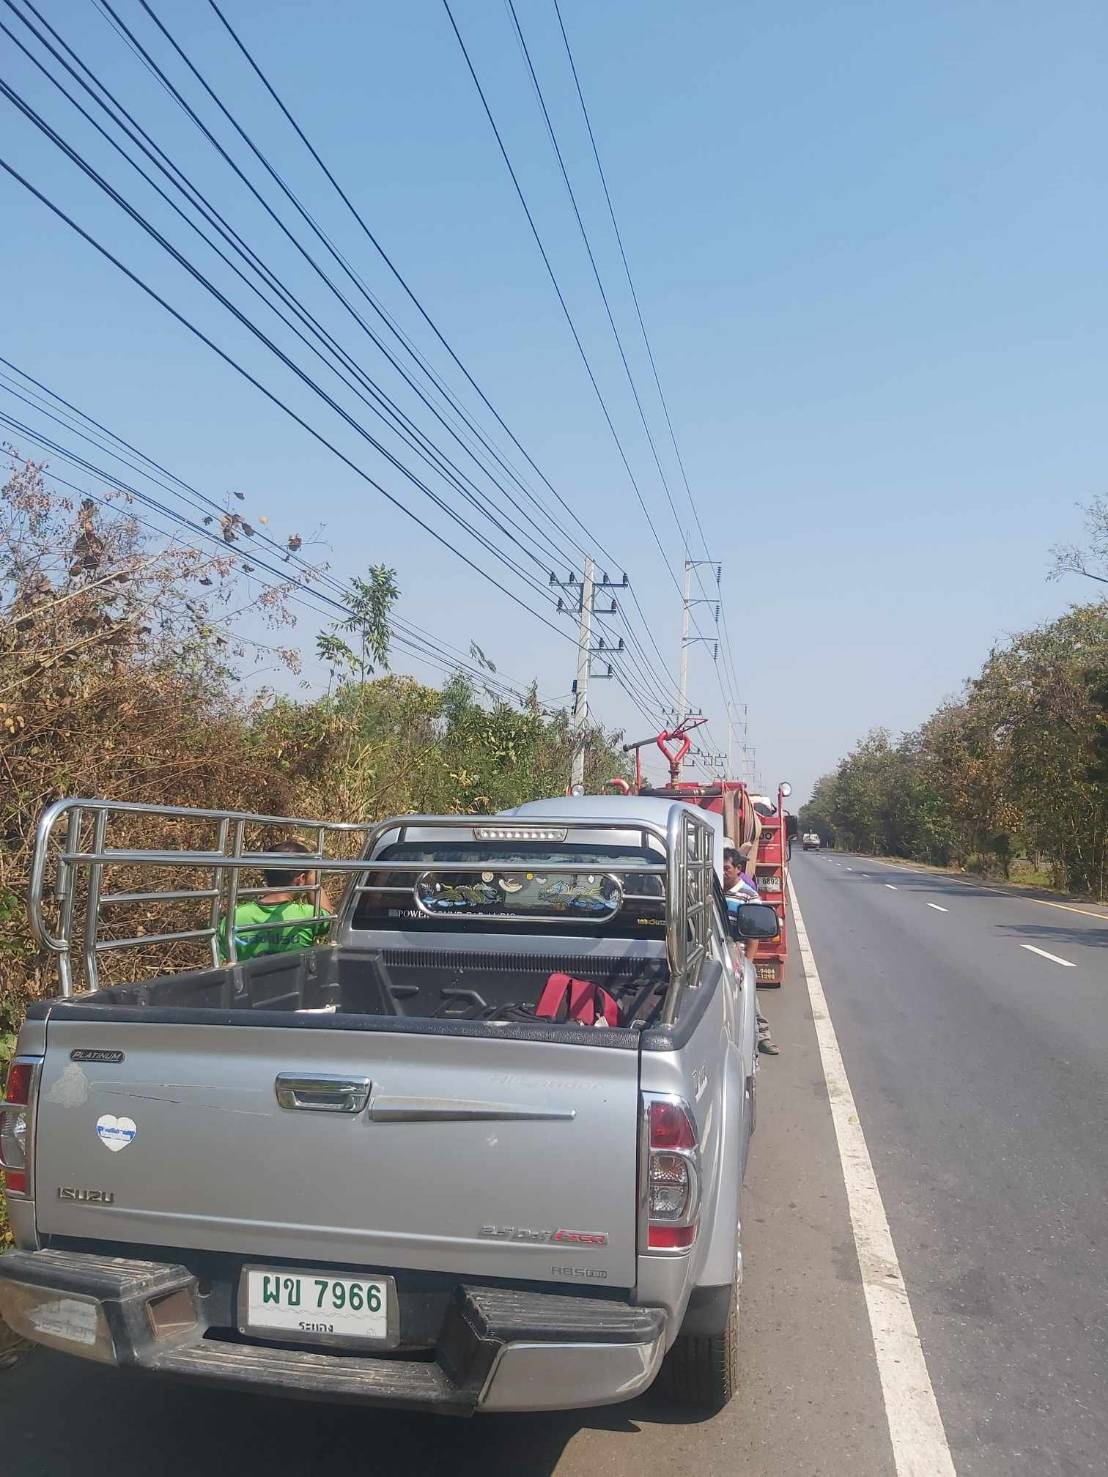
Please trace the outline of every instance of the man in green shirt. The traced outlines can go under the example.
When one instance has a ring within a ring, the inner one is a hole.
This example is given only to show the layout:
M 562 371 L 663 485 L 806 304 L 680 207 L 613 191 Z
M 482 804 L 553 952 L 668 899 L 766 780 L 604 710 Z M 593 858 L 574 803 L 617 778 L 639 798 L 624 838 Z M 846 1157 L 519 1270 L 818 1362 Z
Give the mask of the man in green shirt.
M 319 891 L 319 917 L 312 894 L 292 889 L 315 886 L 316 872 L 281 868 L 267 868 L 262 872 L 270 892 L 238 904 L 234 912 L 233 935 L 237 959 L 243 961 L 259 956 L 311 948 L 326 936 L 331 914 L 331 905 L 325 889 Z M 300 841 L 290 840 L 272 847 L 273 852 L 295 856 L 310 856 L 310 849 Z M 219 924 L 219 948 L 223 959 L 229 958 L 227 943 L 227 921 L 225 917 Z

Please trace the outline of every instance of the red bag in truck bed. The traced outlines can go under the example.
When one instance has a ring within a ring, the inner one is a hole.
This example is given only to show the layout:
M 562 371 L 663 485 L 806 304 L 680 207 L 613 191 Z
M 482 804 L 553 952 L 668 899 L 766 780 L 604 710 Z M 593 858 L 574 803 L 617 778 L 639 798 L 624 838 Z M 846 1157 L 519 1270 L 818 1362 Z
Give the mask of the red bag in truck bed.
M 550 975 L 541 993 L 535 1008 L 536 1018 L 560 1021 L 570 1021 L 590 1026 L 597 1024 L 598 1013 L 607 1026 L 619 1026 L 619 1004 L 608 991 L 594 982 L 574 978 L 565 973 L 555 972 Z

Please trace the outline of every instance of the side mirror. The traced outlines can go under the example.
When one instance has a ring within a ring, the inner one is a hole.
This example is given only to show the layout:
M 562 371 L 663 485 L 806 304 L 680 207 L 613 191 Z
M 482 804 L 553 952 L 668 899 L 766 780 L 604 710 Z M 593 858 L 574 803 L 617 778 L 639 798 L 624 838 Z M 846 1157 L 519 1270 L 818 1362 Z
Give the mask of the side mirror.
M 787 798 L 792 794 L 792 788 L 790 783 L 786 781 L 780 783 L 779 788 L 779 792 L 782 797 Z
M 738 942 L 753 940 L 769 940 L 778 937 L 780 930 L 780 922 L 775 907 L 764 903 L 742 903 L 728 900 L 728 921 L 732 939 Z

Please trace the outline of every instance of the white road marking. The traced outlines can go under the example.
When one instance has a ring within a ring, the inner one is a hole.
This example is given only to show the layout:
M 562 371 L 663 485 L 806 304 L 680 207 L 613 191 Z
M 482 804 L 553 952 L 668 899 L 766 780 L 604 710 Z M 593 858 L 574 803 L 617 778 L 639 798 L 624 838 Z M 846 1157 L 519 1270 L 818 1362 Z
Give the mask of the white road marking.
M 850 871 L 855 870 L 851 867 L 847 866 L 846 868 L 845 866 L 845 870 Z
M 900 864 L 902 869 L 919 872 L 925 875 L 944 875 L 954 882 L 999 896 L 1033 903 L 1096 918 L 1108 922 L 1108 912 L 1093 910 L 1055 901 L 1027 895 L 1018 889 L 1014 890 L 991 887 L 984 883 L 968 878 L 957 876 L 938 868 L 930 871 L 920 868 L 914 868 L 905 864 Z M 879 858 L 874 858 L 879 864 L 889 866 L 894 865 Z
M 1073 962 L 1061 958 L 1033 945 L 1023 943 L 1020 947 L 1036 954 L 1056 964 L 1066 967 L 1077 967 Z
M 841 1161 L 849 1209 L 886 1412 L 897 1477 L 957 1477 L 875 1175 L 793 883 L 790 878 L 789 893 Z
M 886 883 L 885 886 L 890 890 L 898 890 L 897 886 L 890 884 Z
M 928 902 L 926 906 L 942 913 L 948 912 L 948 909 L 939 905 L 929 902 Z

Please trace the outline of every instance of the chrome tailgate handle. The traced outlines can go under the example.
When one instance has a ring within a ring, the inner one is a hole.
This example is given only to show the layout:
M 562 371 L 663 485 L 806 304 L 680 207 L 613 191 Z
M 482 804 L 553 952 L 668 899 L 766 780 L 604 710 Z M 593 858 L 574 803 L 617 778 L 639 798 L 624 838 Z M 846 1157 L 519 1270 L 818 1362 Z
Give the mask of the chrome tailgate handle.
M 371 1088 L 371 1080 L 367 1078 L 318 1074 L 282 1073 L 275 1078 L 275 1090 L 278 1103 L 282 1108 L 351 1114 L 358 1114 L 366 1108 Z

